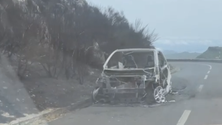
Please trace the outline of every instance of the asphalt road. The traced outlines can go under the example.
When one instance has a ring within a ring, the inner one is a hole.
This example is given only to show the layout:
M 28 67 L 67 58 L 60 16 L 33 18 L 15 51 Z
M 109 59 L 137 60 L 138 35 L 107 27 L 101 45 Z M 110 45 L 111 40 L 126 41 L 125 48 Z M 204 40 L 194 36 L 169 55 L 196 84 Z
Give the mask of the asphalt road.
M 109 106 L 105 106 L 99 107 L 95 105 L 81 110 L 75 111 L 53 122 L 49 123 L 49 125 L 109 125 L 169 125 L 217 125 L 222 124 L 222 77 L 221 73 L 222 69 L 222 64 L 198 63 L 185 63 L 180 62 L 176 63 L 171 63 L 175 66 L 180 66 L 182 70 L 173 75 L 173 88 L 178 91 L 178 95 L 174 95 L 169 98 L 177 100 L 174 102 L 169 102 L 162 105 L 154 106 L 150 107 L 144 106 L 139 106 L 129 107 L 117 106 L 113 107 Z

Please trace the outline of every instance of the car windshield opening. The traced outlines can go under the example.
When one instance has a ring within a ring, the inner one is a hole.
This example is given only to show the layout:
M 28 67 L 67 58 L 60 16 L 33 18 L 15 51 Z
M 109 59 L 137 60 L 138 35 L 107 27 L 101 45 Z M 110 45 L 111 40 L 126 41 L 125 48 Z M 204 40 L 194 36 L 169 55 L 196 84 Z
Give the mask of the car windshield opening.
M 152 51 L 127 51 L 121 52 L 123 51 L 119 51 L 115 53 L 114 53 L 110 59 L 107 64 L 107 68 L 116 69 L 120 69 L 137 68 L 147 68 L 154 67 L 154 52 Z

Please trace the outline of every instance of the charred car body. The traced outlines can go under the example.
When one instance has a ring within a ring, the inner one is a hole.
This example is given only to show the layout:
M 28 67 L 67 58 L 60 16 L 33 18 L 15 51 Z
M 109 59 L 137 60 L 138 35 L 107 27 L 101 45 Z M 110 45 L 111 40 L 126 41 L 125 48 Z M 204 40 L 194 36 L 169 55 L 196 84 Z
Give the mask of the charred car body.
M 105 62 L 103 66 L 103 71 L 99 77 L 96 82 L 96 86 L 92 93 L 93 101 L 96 102 L 113 103 L 117 102 L 124 103 L 135 103 L 140 102 L 151 103 L 155 102 L 160 103 L 165 102 L 165 96 L 172 91 L 171 86 L 171 76 L 170 69 L 164 56 L 161 51 L 155 49 L 137 48 L 132 48 L 128 49 L 119 49 L 112 52 Z

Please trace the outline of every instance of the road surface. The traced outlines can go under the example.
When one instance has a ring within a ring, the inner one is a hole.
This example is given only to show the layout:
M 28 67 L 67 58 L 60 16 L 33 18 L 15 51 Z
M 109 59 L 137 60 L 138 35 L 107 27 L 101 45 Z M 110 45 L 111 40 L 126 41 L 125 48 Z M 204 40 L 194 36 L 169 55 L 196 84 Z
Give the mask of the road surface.
M 163 105 L 150 107 L 143 106 L 127 107 L 121 107 L 104 106 L 100 107 L 96 106 L 91 106 L 87 108 L 81 110 L 75 111 L 53 122 L 49 123 L 49 125 L 217 125 L 222 124 L 222 74 L 221 76 L 222 68 L 222 64 L 206 63 L 187 63 L 177 62 L 172 65 L 181 67 L 181 71 L 173 75 L 173 79 L 174 89 L 178 90 L 179 94 L 172 96 L 177 102 L 169 102 Z

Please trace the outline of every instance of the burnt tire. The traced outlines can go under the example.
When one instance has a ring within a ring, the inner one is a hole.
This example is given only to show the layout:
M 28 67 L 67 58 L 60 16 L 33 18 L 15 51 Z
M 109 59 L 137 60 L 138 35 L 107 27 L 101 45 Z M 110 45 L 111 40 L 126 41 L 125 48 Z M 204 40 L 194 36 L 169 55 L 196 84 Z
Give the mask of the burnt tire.
M 145 102 L 149 105 L 156 103 L 154 96 L 154 85 L 153 84 L 149 84 L 146 89 L 147 94 L 145 100 Z

